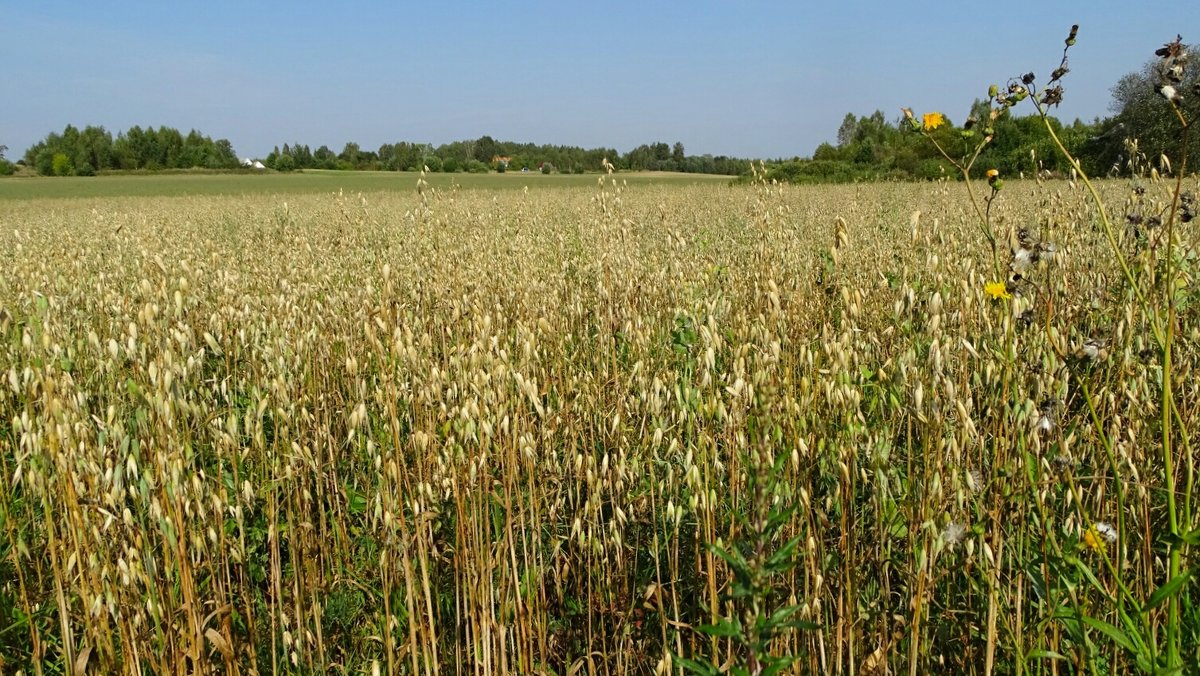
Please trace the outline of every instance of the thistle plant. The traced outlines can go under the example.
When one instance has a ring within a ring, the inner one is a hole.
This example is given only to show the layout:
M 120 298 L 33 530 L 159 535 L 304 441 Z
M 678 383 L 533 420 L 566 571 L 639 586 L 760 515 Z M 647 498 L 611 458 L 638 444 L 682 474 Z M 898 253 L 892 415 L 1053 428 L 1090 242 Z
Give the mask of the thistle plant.
M 783 674 L 796 660 L 795 656 L 781 653 L 775 646 L 776 639 L 795 631 L 818 629 L 818 624 L 799 618 L 802 607 L 797 601 L 780 598 L 789 576 L 799 564 L 797 553 L 803 536 L 796 536 L 784 542 L 785 525 L 794 517 L 795 505 L 788 506 L 785 485 L 781 482 L 782 466 L 789 459 L 781 453 L 768 468 L 769 457 L 746 457 L 748 470 L 749 510 L 738 516 L 741 533 L 736 541 L 708 543 L 707 548 L 728 566 L 732 578 L 721 600 L 728 613 L 714 623 L 699 625 L 698 631 L 715 639 L 726 639 L 735 648 L 728 663 L 720 664 L 675 656 L 675 661 L 688 672 L 702 674 L 730 673 L 741 676 Z M 715 649 L 711 659 L 718 657 Z
M 1190 266 L 1196 246 L 1180 236 L 1176 226 L 1194 219 L 1193 194 L 1184 190 L 1191 118 L 1180 90 L 1190 57 L 1179 36 L 1156 51 L 1157 91 L 1178 122 L 1180 158 L 1164 211 L 1148 216 L 1142 212 L 1144 188 L 1138 186 L 1127 206 L 1127 220 L 1137 239 L 1143 225 L 1162 232 L 1148 255 L 1130 258 L 1098 187 L 1063 143 L 1050 120 L 1049 111 L 1064 100 L 1064 78 L 1070 73 L 1068 54 L 1078 35 L 1078 25 L 1070 27 L 1060 62 L 1041 85 L 1032 71 L 989 90 L 990 122 L 1026 100 L 1035 108 L 1049 138 L 1071 166 L 1073 178 L 1083 182 L 1094 206 L 1096 226 L 1101 231 L 1123 282 L 1112 293 L 1129 301 L 1124 329 L 1145 325 L 1153 341 L 1158 373 L 1158 455 L 1164 484 L 1158 507 L 1165 507 L 1165 533 L 1155 540 L 1168 562 L 1150 594 L 1143 598 L 1133 592 L 1120 551 L 1113 553 L 1108 546 L 1127 542 L 1127 495 L 1122 481 L 1115 482 L 1116 525 L 1098 520 L 1086 511 L 1081 486 L 1070 470 L 1064 473 L 1067 502 L 1077 508 L 1082 530 L 1064 542 L 1054 536 L 1048 503 L 1037 497 L 1043 479 L 1035 455 L 1025 454 L 1025 476 L 1052 559 L 1041 565 L 1067 572 L 1069 579 L 1095 590 L 1100 606 L 1091 605 L 1075 592 L 1066 593 L 1067 604 L 1050 617 L 1061 623 L 1079 650 L 1077 663 L 1097 672 L 1103 659 L 1090 633 L 1098 633 L 1126 652 L 1138 668 L 1148 673 L 1176 673 L 1200 659 L 1195 627 L 1200 615 L 1188 599 L 1195 586 L 1188 551 L 1200 541 L 1198 525 L 1192 506 L 1195 478 L 1189 429 L 1179 410 L 1173 359 L 1179 320 L 1181 266 Z M 1072 388 L 1082 401 L 1096 440 L 1114 477 L 1124 473 L 1115 453 L 1119 440 L 1112 438 L 1095 391 L 1094 365 L 1109 358 L 1105 340 L 1092 337 L 1071 350 L 1056 348 Z M 1003 184 L 993 170 L 986 175 L 992 191 L 981 207 L 972 188 L 970 170 L 994 132 L 990 124 L 983 129 L 984 136 L 964 159 L 954 159 L 931 134 L 941 116 L 928 114 L 918 121 L 907 108 L 904 113 L 911 128 L 925 134 L 964 177 L 969 197 L 991 249 L 994 270 L 1000 270 L 996 235 L 991 224 L 992 205 Z M 1031 287 L 1030 266 L 1057 253 L 1055 246 L 1031 239 L 1027 227 L 1009 234 L 1014 243 L 1007 283 L 989 282 L 986 292 L 992 299 L 1007 300 Z M 1046 333 L 1055 343 L 1054 296 L 1032 284 L 1035 295 L 1040 292 Z M 1056 433 L 1049 406 L 1038 420 L 1037 433 L 1052 438 Z M 1013 358 L 1018 358 L 1017 338 L 1010 332 L 998 340 Z M 972 136 L 973 119 L 961 131 L 964 138 Z M 1159 626 L 1160 609 L 1165 611 L 1165 626 Z M 1098 568 L 1108 574 L 1108 581 L 1100 581 Z M 1046 652 L 1042 656 L 1059 659 L 1058 653 Z M 1058 446 L 1067 445 L 1059 432 Z

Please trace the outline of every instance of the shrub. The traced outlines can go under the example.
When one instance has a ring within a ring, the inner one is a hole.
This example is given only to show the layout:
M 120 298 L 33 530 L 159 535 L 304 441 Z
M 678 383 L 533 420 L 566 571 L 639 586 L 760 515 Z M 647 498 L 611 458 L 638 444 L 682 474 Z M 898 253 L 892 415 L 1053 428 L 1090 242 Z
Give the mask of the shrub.
M 56 176 L 71 176 L 74 172 L 74 167 L 69 157 L 63 153 L 56 153 L 52 156 L 51 163 L 51 173 Z

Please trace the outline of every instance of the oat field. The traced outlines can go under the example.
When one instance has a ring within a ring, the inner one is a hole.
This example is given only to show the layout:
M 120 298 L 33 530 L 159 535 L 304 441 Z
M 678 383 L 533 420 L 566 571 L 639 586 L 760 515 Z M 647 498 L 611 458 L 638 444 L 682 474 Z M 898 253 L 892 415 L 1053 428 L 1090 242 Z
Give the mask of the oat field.
M 785 674 L 1050 674 L 1131 672 L 1169 622 L 1162 595 L 1183 590 L 1176 630 L 1187 661 L 1200 661 L 1200 584 L 1190 576 L 1168 582 L 1167 550 L 1180 546 L 1187 567 L 1195 555 L 1166 529 L 1168 508 L 1194 530 L 1192 431 L 1200 429 L 1195 225 L 1175 228 L 1174 455 L 1162 457 L 1162 360 L 1082 188 L 1070 182 L 1011 181 L 992 207 L 1006 272 L 999 277 L 959 182 L 833 186 L 623 185 L 618 174 L 579 188 L 456 191 L 424 185 L 393 193 L 6 200 L 0 211 L 0 673 L 675 674 L 684 665 L 763 674 L 776 658 Z M 1156 293 L 1165 232 L 1124 216 L 1161 212 L 1171 186 L 1150 180 L 1100 184 L 1143 292 Z

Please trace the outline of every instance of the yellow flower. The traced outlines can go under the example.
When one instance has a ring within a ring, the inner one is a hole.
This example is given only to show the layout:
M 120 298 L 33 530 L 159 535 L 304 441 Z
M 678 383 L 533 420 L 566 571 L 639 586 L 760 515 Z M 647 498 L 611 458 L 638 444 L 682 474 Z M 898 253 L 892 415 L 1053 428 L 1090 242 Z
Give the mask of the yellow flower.
M 939 112 L 931 112 L 923 115 L 923 125 L 926 130 L 933 130 L 944 124 L 945 120 L 944 116 Z
M 1094 524 L 1084 532 L 1082 537 L 1082 541 L 1087 548 L 1097 552 L 1105 550 L 1105 540 Z
M 1012 295 L 1008 292 L 1006 284 L 1002 282 L 988 282 L 985 286 L 985 294 L 994 300 L 1010 299 Z
M 995 178 L 999 176 L 999 171 L 993 168 L 986 171 L 986 176 L 989 180 Z

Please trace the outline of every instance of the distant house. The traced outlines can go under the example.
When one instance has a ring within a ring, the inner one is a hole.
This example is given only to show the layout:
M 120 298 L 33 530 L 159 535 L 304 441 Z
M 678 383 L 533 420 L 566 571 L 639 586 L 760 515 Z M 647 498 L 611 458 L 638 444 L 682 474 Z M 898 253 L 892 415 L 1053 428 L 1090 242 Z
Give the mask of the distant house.
M 253 160 L 246 158 L 241 161 L 241 166 L 245 168 L 251 168 L 257 170 L 265 170 L 266 166 L 262 162 L 258 160 Z
M 492 158 L 492 162 L 493 166 L 498 166 L 503 165 L 506 169 L 511 159 L 511 157 L 497 155 Z

